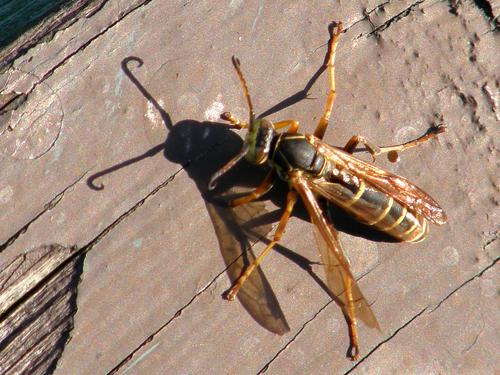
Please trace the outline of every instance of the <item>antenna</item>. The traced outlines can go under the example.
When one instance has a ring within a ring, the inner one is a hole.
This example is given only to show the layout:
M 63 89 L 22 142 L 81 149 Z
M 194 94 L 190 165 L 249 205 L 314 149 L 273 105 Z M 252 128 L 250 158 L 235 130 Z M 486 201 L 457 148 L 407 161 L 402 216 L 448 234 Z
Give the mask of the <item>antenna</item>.
M 234 56 L 232 56 L 232 62 L 236 70 L 240 80 L 244 93 L 246 99 L 248 104 L 250 115 L 250 121 L 249 125 L 250 129 L 252 127 L 255 116 L 247 84 L 242 72 L 239 59 Z
M 217 179 L 228 171 L 240 160 L 244 157 L 248 151 L 249 147 L 248 144 L 244 144 L 244 145 L 240 152 L 232 159 L 228 162 L 219 170 L 212 176 L 209 182 L 208 186 L 208 190 L 212 190 L 215 188 Z

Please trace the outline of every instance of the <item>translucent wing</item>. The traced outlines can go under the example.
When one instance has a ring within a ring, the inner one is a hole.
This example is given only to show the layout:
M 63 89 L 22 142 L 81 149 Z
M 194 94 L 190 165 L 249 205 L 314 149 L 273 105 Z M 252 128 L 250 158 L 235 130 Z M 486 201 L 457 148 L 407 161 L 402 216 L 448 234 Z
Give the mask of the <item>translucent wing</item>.
M 357 158 L 339 148 L 334 147 L 327 144 L 314 137 L 310 136 L 309 139 L 327 159 L 342 169 L 345 169 L 354 175 L 366 181 L 376 188 L 390 196 L 413 211 L 420 214 L 433 223 L 441 225 L 446 223 L 447 217 L 444 211 L 432 197 L 403 177 L 398 176 Z M 321 181 L 317 183 L 321 186 Z
M 345 256 L 342 249 L 336 232 L 332 225 L 328 222 L 324 215 L 315 198 L 313 193 L 307 185 L 307 180 L 300 176 L 296 176 L 291 178 L 293 187 L 300 195 L 315 227 L 315 235 L 324 265 L 329 288 L 336 298 L 336 302 L 340 305 L 345 314 L 355 321 L 358 319 L 362 320 L 367 326 L 379 329 L 378 323 L 369 305 L 364 298 L 360 289 L 350 271 L 349 261 Z M 352 302 L 352 308 L 349 304 L 348 294 L 346 289 L 349 283 Z
M 226 207 L 207 202 L 206 204 L 220 245 L 220 250 L 225 262 L 230 280 L 234 282 L 241 274 L 243 269 L 254 261 L 255 257 L 251 249 L 250 241 L 255 241 L 266 236 L 272 225 L 251 225 L 254 219 L 267 213 L 262 202 L 253 202 L 234 208 Z M 256 271 L 252 273 L 247 281 L 239 291 L 238 297 L 243 306 L 256 321 L 265 328 L 274 333 L 282 335 L 290 330 L 286 320 L 275 295 L 260 266 Z

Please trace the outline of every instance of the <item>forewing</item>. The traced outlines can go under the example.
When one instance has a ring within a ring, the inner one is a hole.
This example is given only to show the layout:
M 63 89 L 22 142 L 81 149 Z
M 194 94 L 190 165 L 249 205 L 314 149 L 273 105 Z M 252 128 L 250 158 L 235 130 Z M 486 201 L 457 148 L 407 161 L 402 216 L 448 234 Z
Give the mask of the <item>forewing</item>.
M 364 180 L 381 191 L 392 197 L 397 201 L 410 209 L 414 212 L 420 214 L 433 223 L 441 225 L 446 223 L 447 217 L 444 211 L 435 200 L 422 190 L 404 178 L 396 175 L 363 161 L 340 149 L 331 146 L 317 139 L 312 139 L 312 141 L 329 161 L 347 170 L 354 175 Z
M 314 232 L 325 270 L 327 278 L 327 283 L 336 301 L 345 313 L 349 315 L 349 310 L 347 307 L 346 282 L 350 277 L 353 302 L 353 309 L 354 315 L 350 318 L 361 319 L 368 327 L 380 329 L 378 323 L 369 305 L 363 296 L 361 291 L 356 281 L 351 273 L 348 259 L 344 255 L 337 233 L 331 224 L 327 221 L 312 192 L 307 185 L 307 181 L 303 178 L 298 176 L 292 179 L 293 188 L 299 193 L 310 216 L 312 222 L 315 228 Z

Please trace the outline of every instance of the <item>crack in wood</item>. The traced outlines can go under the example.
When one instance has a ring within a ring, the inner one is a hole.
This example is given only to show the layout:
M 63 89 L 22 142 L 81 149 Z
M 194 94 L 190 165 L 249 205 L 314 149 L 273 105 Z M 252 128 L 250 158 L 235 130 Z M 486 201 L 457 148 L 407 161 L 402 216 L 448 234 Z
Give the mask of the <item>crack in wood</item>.
M 268 371 L 270 366 L 285 350 L 289 348 L 292 344 L 305 329 L 312 321 L 334 301 L 331 300 L 324 305 L 315 313 L 314 313 L 312 317 L 306 321 L 293 337 L 281 348 L 277 352 L 256 374 L 263 374 Z
M 103 239 L 107 234 L 148 200 L 175 179 L 176 175 L 184 169 L 180 169 L 160 184 L 132 207 L 121 215 L 111 224 L 107 227 L 97 236 L 86 245 L 80 249 L 73 248 L 72 254 L 47 275 L 33 288 L 23 295 L 22 299 L 13 303 L 4 314 L 4 315 L 24 301 L 30 298 L 42 288 L 45 284 L 42 280 L 48 280 L 54 277 L 58 274 L 69 264 L 84 255 Z M 0 247 L 0 251 L 6 248 L 16 241 L 19 236 L 26 232 L 31 224 L 40 218 L 43 214 L 56 206 L 62 199 L 66 191 L 72 187 L 82 179 L 88 173 L 86 172 L 75 181 L 58 194 L 48 203 L 44 207 L 44 209 Z M 218 279 L 216 278 L 201 290 L 197 294 L 187 305 L 191 304 L 194 299 L 208 288 Z M 182 309 L 174 315 L 173 319 L 181 315 Z M 218 277 L 224 273 L 223 270 Z
M 221 271 L 210 281 L 206 285 L 193 295 L 194 296 L 169 319 L 156 330 L 152 333 L 139 345 L 132 351 L 119 363 L 111 370 L 106 374 L 111 375 L 116 373 L 120 370 L 133 359 L 135 355 L 149 343 L 153 341 L 155 337 L 159 334 L 173 322 L 173 321 L 181 316 L 184 310 L 194 303 L 196 299 L 206 291 L 220 279 L 228 270 L 233 264 L 237 263 L 240 258 L 243 257 L 246 252 L 251 250 L 261 240 L 257 239 L 251 243 L 249 248 L 248 248 Z M 131 363 L 128 369 L 133 367 L 135 363 Z
M 375 6 L 370 10 L 366 10 L 366 8 L 363 12 L 363 17 L 355 21 L 350 25 L 344 29 L 344 33 L 345 32 L 357 24 L 364 21 L 368 21 L 372 26 L 374 29 L 375 27 L 370 19 L 370 15 L 374 12 L 376 12 L 380 10 L 383 10 L 385 6 L 391 3 L 391 2 L 392 1 L 388 0 Z
M 86 253 L 89 251 L 98 243 L 112 230 L 117 226 L 124 220 L 133 213 L 149 199 L 158 193 L 162 189 L 175 179 L 175 177 L 184 169 L 181 168 L 157 186 L 143 198 L 136 203 L 129 209 L 123 213 L 102 231 L 93 239 L 89 242 L 83 247 L 82 246 L 82 251 Z
M 418 0 L 399 13 L 390 18 L 382 24 L 377 27 L 369 33 L 368 32 L 367 37 L 374 36 L 379 36 L 381 32 L 385 30 L 391 26 L 392 24 L 397 22 L 411 14 L 418 6 L 426 1 L 427 0 Z
M 349 370 L 345 372 L 346 375 L 351 373 L 353 371 L 363 362 L 382 346 L 389 341 L 394 338 L 397 334 L 408 326 L 428 309 L 429 306 L 426 306 L 401 326 L 398 328 L 390 335 L 385 339 L 380 342 L 364 356 L 352 367 Z
M 362 362 L 374 353 L 380 347 L 398 334 L 401 330 L 405 328 L 426 311 L 428 310 L 430 306 L 426 306 L 410 319 L 401 326 L 396 329 L 393 333 L 385 339 L 381 341 L 344 374 L 351 373 Z M 333 301 L 329 301 L 328 303 L 321 307 L 319 311 L 314 314 L 311 319 L 307 320 L 298 332 L 282 347 L 276 352 L 275 356 L 262 367 L 256 374 L 262 374 L 266 372 L 274 361 L 293 343 L 304 330 L 308 324 L 309 324 Z M 499 258 L 496 258 L 494 262 L 486 267 L 471 278 L 467 280 L 440 301 L 436 307 L 429 312 L 429 314 L 433 312 L 445 301 L 453 294 L 461 288 L 476 278 L 482 276 L 485 272 L 496 264 Z M 375 269 L 378 265 L 359 278 L 360 279 L 368 274 Z M 488 242 L 487 246 L 491 244 L 494 240 Z M 472 347 L 473 343 L 469 348 Z
M 144 0 L 135 6 L 125 11 L 114 21 L 92 37 L 84 43 L 73 52 L 64 58 L 47 72 L 42 76 L 41 82 L 42 82 L 51 76 L 56 70 L 62 66 L 68 61 L 72 59 L 77 54 L 84 50 L 96 40 L 107 32 L 119 23 L 124 19 L 141 7 L 146 5 L 153 0 Z
M 275 356 L 264 365 L 256 374 L 264 374 L 269 368 L 269 367 L 281 354 L 283 352 L 291 346 L 291 345 L 311 322 L 324 310 L 335 300 L 332 299 L 324 305 L 315 313 L 313 315 L 310 319 L 306 321 L 293 337 L 281 348 L 276 352 Z M 369 274 L 381 264 L 379 263 L 360 276 L 356 279 L 358 282 Z
M 481 329 L 472 342 L 469 346 L 464 349 L 463 349 L 461 353 L 463 354 L 469 351 L 477 342 L 479 338 L 484 331 L 486 324 L 483 316 L 482 323 L 483 323 Z
M 62 199 L 67 191 L 81 181 L 88 172 L 87 171 L 66 187 L 47 203 L 44 206 L 41 211 L 37 214 L 27 223 L 2 244 L 0 246 L 0 254 L 7 248 L 11 245 L 22 235 L 28 230 L 31 225 L 35 222 L 47 212 L 53 209 Z
M 87 48 L 90 45 L 97 39 L 103 35 L 115 26 L 124 19 L 141 7 L 146 5 L 153 0 L 144 0 L 135 6 L 125 11 L 114 21 L 81 45 L 74 51 L 68 55 L 63 58 L 63 59 L 53 66 L 44 74 L 40 80 L 32 85 L 31 89 L 24 94 L 28 97 L 38 85 L 43 82 L 55 73 L 60 67 L 64 65 L 76 55 Z M 9 64 L 4 60 L 0 62 L 0 69 Z M 9 63 L 19 57 L 20 56 L 16 56 L 15 58 L 9 61 Z
M 109 226 L 99 235 L 92 240 L 85 248 L 88 246 L 87 252 L 115 227 L 123 220 L 128 216 L 132 214 L 135 210 L 143 204 L 145 200 L 149 198 L 152 195 L 156 194 L 153 189 L 153 194 L 148 194 L 143 198 L 142 203 L 139 201 L 140 204 L 137 204 L 118 218 L 118 219 Z M 167 326 L 171 321 L 180 316 L 185 308 L 186 308 L 194 302 L 198 296 L 205 292 L 225 271 L 224 270 L 218 275 L 209 283 L 201 290 L 193 296 L 193 297 L 185 306 L 178 310 L 176 314 L 167 322 L 165 326 Z M 267 363 L 269 364 L 291 345 L 291 344 L 305 328 L 308 324 L 316 318 L 331 302 L 330 301 L 314 314 L 312 318 L 305 322 L 302 327 L 292 339 L 282 348 L 280 350 L 272 360 Z M 426 307 L 419 313 L 404 325 L 394 332 L 394 334 L 387 339 L 383 341 L 364 357 L 362 359 L 360 362 L 364 360 L 376 350 L 384 343 L 388 341 L 397 334 L 404 328 L 408 325 L 425 311 L 429 307 Z M 367 35 L 370 35 L 377 32 L 377 29 L 379 33 L 389 27 L 391 23 L 399 21 L 402 18 L 408 15 L 412 10 L 408 8 L 399 14 L 400 15 L 406 11 L 409 12 L 397 19 L 393 19 L 399 15 L 397 15 L 377 28 Z M 480 277 L 487 270 L 485 269 L 478 274 L 477 274 L 472 278 L 468 280 L 462 284 L 456 289 L 439 302 L 439 303 L 431 312 L 435 311 L 440 305 L 454 293 L 471 281 L 477 277 Z M 6 247 L 2 247 L 6 244 L 0 245 L 0 252 L 15 241 L 19 235 L 23 234 L 28 228 L 31 223 L 31 221 L 22 232 L 16 237 L 12 243 L 7 243 Z M 410 6 L 410 8 L 424 2 L 426 0 L 422 0 Z M 378 265 L 371 269 L 361 277 L 365 276 L 375 269 Z M 170 177 L 171 178 L 170 182 L 174 179 L 176 174 L 180 172 L 180 170 Z M 56 201 L 55 201 L 54 206 L 57 205 L 62 198 L 62 196 Z M 489 267 L 488 268 L 492 267 L 498 261 L 498 257 Z M 352 367 L 349 371 L 350 372 L 359 365 L 359 363 Z M 54 67 L 53 70 L 54 71 L 63 64 L 61 64 Z M 111 25 L 107 30 L 97 36 L 96 38 L 101 35 L 110 28 L 115 25 Z M 32 222 L 38 219 L 42 214 L 34 218 Z M 73 56 L 80 51 L 80 49 L 73 54 L 69 58 Z M 48 76 L 44 76 L 42 81 L 50 76 L 52 73 Z M 386 24 L 386 27 L 382 29 L 379 28 Z M 266 369 L 267 364 L 259 373 Z M 86 48 L 88 44 L 82 48 L 82 49 Z M 62 62 L 64 63 L 68 60 L 66 59 Z M 365 18 L 357 22 L 363 21 L 366 17 Z M 485 246 L 489 245 L 491 242 L 485 245 Z M 376 9 L 374 8 L 370 13 Z M 152 336 L 151 340 L 155 338 Z M 383 4 L 389 3 L 388 1 Z M 57 196 L 53 199 L 56 200 Z M 143 344 L 149 343 L 148 341 Z M 391 21 L 388 25 L 387 23 L 390 21 Z M 123 18 L 127 17 L 125 15 Z M 145 4 L 143 3 L 141 6 Z M 184 165 L 182 169 L 184 169 Z
M 18 256 L 0 271 L 1 286 L 0 291 L 0 360 L 2 373 L 52 373 L 63 351 L 73 326 L 73 316 L 76 312 L 77 287 L 83 268 L 84 257 L 71 257 L 78 249 L 74 247 L 66 247 L 56 244 L 51 244 L 38 247 Z
M 218 279 L 222 277 L 225 274 L 227 267 L 214 277 L 206 286 L 201 289 L 183 306 L 167 321 L 164 323 L 156 330 L 152 333 L 126 357 L 112 369 L 106 375 L 112 375 L 116 373 L 120 370 L 142 349 L 149 343 L 153 341 L 155 337 L 169 325 L 173 321 L 181 316 L 184 310 L 188 308 L 196 299 L 213 285 L 215 284 Z
M 438 302 L 438 304 L 429 312 L 431 313 L 438 309 L 442 304 L 443 303 L 455 293 L 478 277 L 480 277 L 487 271 L 491 268 L 494 267 L 500 258 L 500 257 L 495 258 L 492 263 L 468 279 L 466 280 L 457 287 L 451 291 L 451 292 Z
M 402 330 L 412 323 L 416 319 L 429 309 L 430 306 L 427 306 L 421 310 L 409 320 L 401 326 L 394 331 L 395 332 L 379 343 L 368 353 L 359 360 L 359 362 L 349 369 L 345 374 L 349 374 L 384 344 L 393 338 Z M 435 311 L 436 309 L 440 307 L 442 303 L 446 301 L 449 297 L 455 293 L 464 286 L 478 277 L 481 277 L 484 273 L 495 265 L 500 257 L 493 261 L 493 262 L 478 273 L 463 283 L 440 301 L 436 307 L 429 311 L 429 315 Z M 468 348 L 472 347 L 473 344 Z
M 76 1 L 68 7 L 64 8 L 54 15 L 47 19 L 41 21 L 38 25 L 33 27 L 23 35 L 20 36 L 8 46 L 8 48 L 0 53 L 0 70 L 1 70 L 25 53 L 31 48 L 37 45 L 39 42 L 44 40 L 48 37 L 52 38 L 56 32 L 62 30 L 73 23 L 75 18 L 81 11 L 87 7 L 92 0 L 79 0 L 81 1 Z

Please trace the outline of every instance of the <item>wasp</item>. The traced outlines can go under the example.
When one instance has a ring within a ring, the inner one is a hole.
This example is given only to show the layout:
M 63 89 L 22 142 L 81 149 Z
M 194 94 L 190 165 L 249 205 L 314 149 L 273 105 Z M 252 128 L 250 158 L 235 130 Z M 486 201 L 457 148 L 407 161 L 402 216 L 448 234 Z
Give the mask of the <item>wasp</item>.
M 447 219 L 445 212 L 429 195 L 406 179 L 379 168 L 373 164 L 356 158 L 353 154 L 358 144 L 363 144 L 375 161 L 375 156 L 386 154 L 393 160 L 399 152 L 421 144 L 445 131 L 445 125 L 433 126 L 423 136 L 399 145 L 383 147 L 378 147 L 361 136 L 353 136 L 344 147 L 334 147 L 322 141 L 327 128 L 335 97 L 335 53 L 342 27 L 341 22 L 332 22 L 329 27 L 330 36 L 325 64 L 329 74 L 330 91 L 327 98 L 325 111 L 319 121 L 313 134 L 302 134 L 298 132 L 299 123 L 295 120 L 286 120 L 273 123 L 267 119 L 256 117 L 245 78 L 242 73 L 240 61 L 233 55 L 232 62 L 238 75 L 249 110 L 249 122 L 238 119 L 228 112 L 222 113 L 221 118 L 237 129 L 248 129 L 241 151 L 211 177 L 208 189 L 213 189 L 218 178 L 229 170 L 242 158 L 255 165 L 268 165 L 270 170 L 265 178 L 252 192 L 229 203 L 234 208 L 259 198 L 271 189 L 278 177 L 289 185 L 286 204 L 273 238 L 259 256 L 247 266 L 225 295 L 228 300 L 233 300 L 249 276 L 281 239 L 290 216 L 299 196 L 302 201 L 315 228 L 315 235 L 327 276 L 327 284 L 340 306 L 348 324 L 350 344 L 347 354 L 351 360 L 359 359 L 359 343 L 357 329 L 358 318 L 371 328 L 379 328 L 378 322 L 363 295 L 350 269 L 350 263 L 343 251 L 337 232 L 317 199 L 325 199 L 329 203 L 337 205 L 358 221 L 383 232 L 401 242 L 420 242 L 428 235 L 429 223 L 441 225 L 446 223 Z

